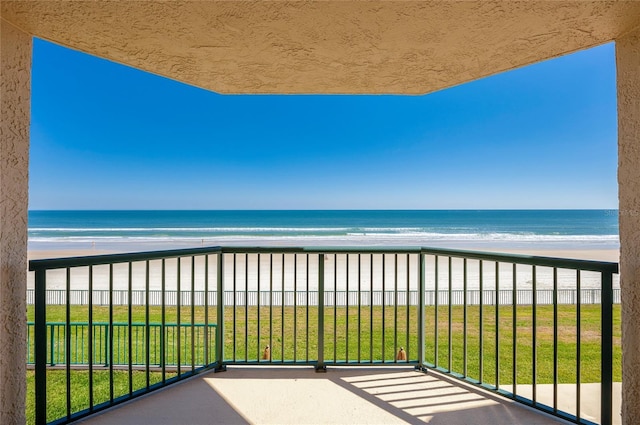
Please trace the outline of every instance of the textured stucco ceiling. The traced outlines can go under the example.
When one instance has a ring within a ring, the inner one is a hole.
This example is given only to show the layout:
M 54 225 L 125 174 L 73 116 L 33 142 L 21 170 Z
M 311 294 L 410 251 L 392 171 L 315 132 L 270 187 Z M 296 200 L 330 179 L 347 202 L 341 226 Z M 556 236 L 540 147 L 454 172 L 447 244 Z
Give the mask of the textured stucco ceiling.
M 446 1 L 392 2 L 362 1 L 337 2 L 193 1 L 3 1 L 1 5 L 2 18 L 31 34 L 75 49 L 221 93 L 427 93 L 489 75 L 613 40 L 640 24 L 640 1 L 493 1 L 471 2 Z

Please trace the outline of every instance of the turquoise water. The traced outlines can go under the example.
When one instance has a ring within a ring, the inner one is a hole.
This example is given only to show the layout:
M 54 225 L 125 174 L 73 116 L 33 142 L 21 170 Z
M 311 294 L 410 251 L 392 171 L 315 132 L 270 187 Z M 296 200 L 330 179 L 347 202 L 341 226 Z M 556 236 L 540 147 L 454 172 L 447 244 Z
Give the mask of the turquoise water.
M 88 248 L 123 249 L 165 248 L 208 245 L 386 245 L 455 247 L 484 246 L 575 248 L 618 248 L 618 215 L 616 210 L 476 210 L 376 211 L 29 211 L 29 249 Z

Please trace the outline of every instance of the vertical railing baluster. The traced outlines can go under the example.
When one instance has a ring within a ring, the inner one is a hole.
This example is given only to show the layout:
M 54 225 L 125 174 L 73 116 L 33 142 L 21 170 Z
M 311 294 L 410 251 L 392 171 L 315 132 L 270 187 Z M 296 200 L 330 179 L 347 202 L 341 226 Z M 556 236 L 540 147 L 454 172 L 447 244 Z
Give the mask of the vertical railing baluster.
M 282 253 L 282 261 L 281 272 L 282 288 L 281 286 L 282 293 L 280 305 L 281 311 L 281 362 L 284 363 L 285 359 L 285 255 L 286 254 Z
M 273 344 L 273 253 L 270 253 L 269 256 L 269 344 L 270 350 L 269 355 L 268 362 L 272 362 L 274 349 Z
M 257 354 L 257 361 L 260 362 L 262 357 L 261 354 L 261 308 L 260 310 L 261 302 L 261 255 L 259 252 L 257 255 L 257 272 L 256 270 L 257 278 L 257 346 L 256 350 Z
M 438 368 L 439 362 L 439 334 L 438 330 L 439 324 L 439 286 L 439 275 L 438 277 L 439 269 L 438 270 L 439 263 L 439 256 L 435 254 L 434 259 L 434 309 L 435 313 L 434 322 L 434 366 Z
M 374 263 L 374 254 L 369 254 L 370 268 L 370 288 L 369 295 L 370 293 L 369 302 L 370 307 L 369 322 L 369 359 L 370 363 L 374 363 L 373 348 L 373 340 L 374 326 L 373 321 L 374 299 L 373 281 Z
M 325 303 L 324 296 L 325 284 L 324 261 L 324 254 L 318 254 L 318 347 L 316 371 L 326 371 L 326 367 L 324 363 L 324 307 Z
M 576 276 L 577 295 L 576 302 L 576 374 L 576 418 L 579 423 L 581 420 L 581 306 L 582 302 L 581 291 L 581 271 L 577 269 Z
M 309 279 L 310 275 L 309 270 L 309 261 L 310 254 L 305 254 L 306 260 L 306 346 L 305 344 L 306 350 L 306 363 L 309 363 L 309 300 L 310 302 L 309 293 Z
M 249 297 L 248 286 L 249 279 L 248 270 L 249 256 L 248 252 L 245 256 L 245 297 L 244 301 L 245 305 L 245 332 L 244 337 L 245 345 L 244 349 L 245 355 L 245 362 L 248 362 L 249 343 L 248 336 L 248 318 L 249 304 L 248 295 Z
M 345 254 L 346 270 L 346 276 L 345 280 L 346 286 L 345 290 L 346 294 L 345 306 L 346 336 L 346 359 L 347 364 L 349 361 L 349 254 L 347 253 Z
M 114 301 L 113 288 L 114 284 L 113 277 L 113 263 L 109 263 L 109 303 L 108 310 L 109 320 L 108 327 L 109 325 L 108 360 L 107 360 L 109 367 L 109 394 L 110 402 L 113 403 L 114 397 L 114 378 L 113 369 L 114 357 L 113 359 L 114 351 L 114 336 L 113 313 Z
M 232 349 L 232 356 L 234 363 L 236 360 L 236 348 L 237 344 L 236 325 L 237 321 L 236 318 L 237 302 L 236 298 L 237 290 L 237 276 L 236 278 L 237 270 L 237 257 L 236 253 L 233 253 L 233 267 L 232 265 L 233 273 L 233 300 L 232 321 L 233 325 L 232 332 L 233 336 Z
M 145 263 L 146 268 L 145 273 L 146 273 L 145 280 L 145 374 L 146 388 L 148 392 L 150 385 L 150 317 L 150 264 L 148 259 Z
M 294 317 L 293 322 L 293 339 L 294 343 L 293 348 L 293 363 L 297 362 L 297 347 L 298 343 L 297 332 L 297 306 L 298 290 L 297 283 L 298 279 L 297 274 L 297 266 L 298 262 L 297 258 L 297 254 L 294 254 L 294 267 L 293 271 L 294 283 L 293 281 L 294 289 L 293 287 L 294 293 L 294 305 L 293 303 L 294 308 L 293 313 Z
M 55 349 L 50 352 L 53 356 L 52 365 L 64 365 L 63 353 L 64 349 L 64 345 L 60 346 L 60 342 L 64 336 L 64 322 L 62 325 L 57 323 L 55 324 L 49 324 L 51 331 L 51 341 Z
M 517 307 L 518 303 L 517 296 L 517 267 L 514 262 L 512 265 L 512 381 L 513 389 L 512 393 L 515 399 L 517 392 Z
M 219 250 L 217 262 L 217 322 L 216 333 L 217 331 L 216 340 L 216 359 L 217 365 L 216 370 L 225 370 L 224 361 L 224 295 L 223 291 L 224 267 L 224 252 Z
M 128 323 L 128 367 L 128 384 L 129 396 L 131 396 L 133 392 L 133 370 L 132 365 L 133 361 L 132 356 L 132 289 L 133 281 L 132 262 L 128 262 L 128 267 Z
M 104 352 L 104 346 L 103 348 L 104 342 L 103 335 L 107 335 L 103 333 L 103 327 L 101 324 L 97 324 L 95 330 L 98 334 L 97 341 L 98 346 L 97 350 L 97 354 L 94 354 L 94 361 L 98 363 L 105 363 L 101 361 L 100 361 L 102 357 L 101 357 Z
M 422 250 L 419 255 L 419 263 L 418 298 L 418 356 L 418 367 L 422 369 L 425 363 L 425 271 L 426 273 L 425 255 Z
M 193 372 L 195 369 L 195 304 L 195 257 L 193 254 L 191 257 L 191 275 L 190 308 L 190 321 L 191 339 L 190 343 L 191 353 L 191 371 Z
M 155 365 L 159 365 L 159 358 L 157 349 L 158 345 L 158 336 L 157 332 L 158 328 L 156 324 L 152 325 L 150 325 L 152 330 L 151 333 L 153 336 L 153 359 L 152 363 Z
M 210 361 L 209 346 L 210 343 L 209 338 L 209 333 L 210 329 L 209 320 L 209 256 L 207 253 L 204 257 L 204 331 L 203 340 L 204 348 L 203 346 L 204 354 L 204 365 L 208 367 L 211 363 Z
M 555 266 L 553 269 L 553 409 L 555 413 L 557 413 L 558 391 L 558 282 L 557 269 Z
M 483 315 L 484 309 L 484 288 L 483 265 L 483 260 L 480 260 L 479 263 L 479 364 L 478 379 L 480 383 L 484 382 L 483 370 L 484 362 L 483 356 L 484 354 L 484 319 Z
M 463 375 L 465 378 L 468 377 L 468 361 L 467 357 L 468 351 L 468 339 L 467 335 L 468 329 L 468 315 L 467 308 L 468 300 L 467 302 L 468 292 L 468 277 L 467 262 L 467 258 L 464 258 L 463 261 Z
M 182 325 L 180 329 L 181 332 L 184 332 L 184 336 L 182 348 L 183 356 L 183 360 L 185 364 L 189 365 L 190 362 L 188 356 L 189 358 L 189 349 L 190 345 L 189 341 L 190 337 L 190 325 L 187 321 L 187 323 Z
M 62 359 L 64 347 L 62 347 L 58 344 L 56 344 L 56 355 L 57 359 L 56 364 L 58 364 L 64 362 Z M 57 342 L 61 341 L 61 338 L 63 338 L 63 332 L 64 328 L 60 325 L 56 325 L 56 340 Z
M 500 367 L 500 316 L 499 312 L 500 308 L 500 303 L 499 296 L 500 292 L 499 263 L 500 262 L 496 261 L 495 266 L 495 334 L 495 388 L 499 390 L 500 375 L 499 377 Z
M 117 329 L 117 337 L 115 337 L 116 342 L 117 346 L 115 352 L 117 352 L 118 356 L 117 360 L 118 364 L 123 364 L 124 362 L 124 356 L 121 349 L 121 346 L 124 346 L 124 341 L 121 342 L 121 337 L 120 339 L 122 326 L 119 326 L 115 327 L 115 324 L 114 326 L 114 332 L 116 328 Z M 76 345 L 77 343 L 77 326 L 76 328 Z
M 176 332 L 175 336 L 176 346 L 177 376 L 180 377 L 182 373 L 181 370 L 182 361 L 181 350 L 182 345 L 181 330 L 181 307 L 182 303 L 181 290 L 181 262 L 182 264 L 181 257 L 177 257 L 177 271 L 176 294 L 176 318 L 177 316 L 175 331 Z
M 54 334 L 55 330 L 55 326 L 51 324 L 50 326 L 48 323 L 49 335 L 49 362 L 50 366 L 54 366 L 55 364 L 55 352 L 54 354 L 55 345 L 54 341 L 55 337 Z
M 71 415 L 71 399 L 72 401 L 71 392 L 71 327 L 70 323 L 71 319 L 70 283 L 71 279 L 70 274 L 70 269 L 66 268 L 65 294 L 66 298 L 65 315 L 66 319 L 65 328 L 65 364 L 66 386 L 66 409 L 67 419 L 69 419 Z M 112 379 L 110 385 L 112 388 Z
M 601 272 L 602 285 L 601 294 L 601 327 L 601 344 L 602 348 L 601 361 L 601 425 L 611 425 L 613 420 L 612 413 L 613 370 L 613 299 L 612 276 L 611 272 Z
M 385 345 L 386 335 L 385 337 L 386 324 L 386 320 L 385 316 L 386 310 L 386 254 L 383 253 L 382 256 L 382 356 L 381 360 L 383 364 L 386 359 Z
M 160 346 L 160 362 L 162 378 L 162 384 L 166 384 L 166 359 L 167 355 L 166 351 L 166 340 L 168 331 L 166 328 L 166 261 L 163 257 L 161 265 L 161 323 Z
M 410 338 L 410 312 L 411 308 L 410 301 L 410 258 L 411 254 L 407 253 L 406 256 L 406 344 L 405 348 L 407 360 L 409 362 L 411 358 L 410 342 L 409 336 Z
M 448 371 L 451 372 L 452 370 L 452 304 L 453 306 L 452 297 L 452 258 L 450 255 L 448 258 Z
M 139 355 L 139 343 L 138 345 L 139 337 L 139 327 L 134 325 L 132 329 L 135 329 L 135 336 L 133 339 L 134 343 L 135 341 L 134 348 L 134 364 L 140 364 Z
M 333 360 L 335 364 L 337 361 L 337 313 L 338 307 L 337 298 L 338 294 L 337 289 L 337 254 L 334 254 L 333 281 L 333 289 L 334 287 L 333 295 L 333 326 Z
M 536 266 L 533 266 L 532 271 L 532 319 L 533 323 L 532 340 L 532 377 L 533 383 L 532 396 L 533 405 L 537 404 L 537 270 Z
M 273 253 L 270 253 L 269 256 L 269 351 L 269 362 L 273 362 L 273 299 Z
M 174 322 L 168 325 L 167 332 L 167 340 L 168 346 L 170 350 L 170 357 L 172 360 L 172 362 L 168 364 L 177 366 L 177 357 L 176 346 L 177 342 L 176 338 L 177 336 L 176 332 L 177 326 Z
M 80 332 L 81 337 L 80 346 L 81 351 L 80 356 L 80 362 L 83 363 L 84 363 L 85 353 L 85 335 L 84 326 L 82 326 L 81 333 Z
M 110 334 L 109 329 L 109 325 L 107 325 L 109 324 L 103 325 L 103 331 L 105 336 L 104 339 L 104 349 L 103 353 L 104 357 L 104 362 L 102 362 L 104 366 L 108 366 L 109 344 L 109 336 Z
M 46 270 L 38 268 L 35 272 L 35 322 L 34 326 L 35 334 L 35 399 L 35 421 L 36 425 L 45 425 L 47 421 L 47 391 L 46 393 L 47 383 L 46 365 L 47 359 L 47 340 L 46 317 Z
M 93 320 L 93 266 L 89 266 L 88 273 L 89 271 L 88 314 L 88 363 L 89 361 L 88 370 L 88 381 L 89 403 L 89 411 L 93 411 L 94 403 L 93 389 L 94 385 L 93 367 L 94 359 L 94 348 L 93 343 L 94 343 Z
M 361 272 L 361 255 L 362 254 L 358 253 L 358 275 L 357 273 L 358 279 L 358 329 L 358 340 L 357 344 L 358 348 L 358 365 L 361 361 L 361 319 L 362 295 L 362 291 Z
M 78 326 L 76 325 L 72 325 L 72 343 L 73 347 L 71 352 L 72 354 L 72 363 L 74 364 L 78 362 L 79 349 L 78 346 Z
M 397 252 L 394 256 L 394 351 L 393 362 L 397 364 L 398 342 L 398 255 Z

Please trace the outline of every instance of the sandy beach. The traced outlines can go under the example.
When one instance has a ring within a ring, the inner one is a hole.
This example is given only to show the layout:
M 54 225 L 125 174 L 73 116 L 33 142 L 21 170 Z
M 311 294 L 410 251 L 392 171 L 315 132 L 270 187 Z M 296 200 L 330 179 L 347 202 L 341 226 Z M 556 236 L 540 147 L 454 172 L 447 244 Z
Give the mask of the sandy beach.
M 259 290 L 292 291 L 316 290 L 318 285 L 318 254 L 299 254 L 295 257 L 291 254 L 261 254 L 258 270 L 258 254 L 227 255 L 224 262 L 225 290 Z M 326 254 L 325 259 L 325 290 L 329 291 L 360 288 L 364 290 L 418 289 L 418 256 L 414 254 L 385 255 L 375 254 L 352 255 L 338 254 Z M 164 282 L 166 290 L 176 290 L 179 284 L 182 291 L 192 287 L 202 291 L 207 284 L 211 289 L 216 283 L 216 256 L 211 254 L 208 258 L 208 283 L 205 277 L 205 256 L 198 256 L 193 262 L 188 258 L 183 258 L 180 263 L 175 259 L 165 261 Z M 523 255 L 617 262 L 619 257 L 619 249 L 510 249 L 498 248 L 490 250 L 483 246 L 483 251 Z M 437 284 L 440 290 L 447 289 L 450 273 L 452 289 L 462 289 L 464 272 L 463 260 L 452 259 L 450 271 L 447 257 L 439 257 L 437 277 L 434 256 L 426 256 L 426 289 L 434 289 Z M 113 265 L 113 289 L 127 289 L 130 279 L 133 290 L 145 290 L 147 283 L 147 266 L 143 261 L 131 265 L 131 278 L 128 264 Z M 479 261 L 469 260 L 467 264 L 467 288 L 476 290 L 481 285 L 486 289 L 496 289 L 496 267 L 494 262 L 484 261 L 481 274 Z M 29 259 L 57 258 L 107 254 L 115 252 L 91 250 L 33 250 L 29 252 Z M 110 282 L 110 266 L 94 266 L 93 271 L 93 289 L 108 289 Z M 87 267 L 71 269 L 71 289 L 88 289 L 89 271 Z M 162 287 L 162 261 L 150 261 L 148 283 L 150 289 L 157 290 Z M 533 282 L 531 266 L 518 266 L 515 279 L 518 289 L 531 289 Z M 499 289 L 511 288 L 514 278 L 511 264 L 501 262 L 498 271 Z M 61 270 L 47 272 L 47 289 L 64 289 L 66 285 L 66 272 Z M 576 271 L 559 269 L 558 274 L 558 286 L 562 289 L 572 289 L 576 287 Z M 540 267 L 536 271 L 536 284 L 539 289 L 550 289 L 552 285 L 552 269 Z M 581 288 L 599 288 L 599 274 L 584 271 L 581 275 Z M 34 288 L 34 274 L 29 272 L 28 288 Z M 614 275 L 614 287 L 619 287 L 618 278 Z M 474 251 L 473 246 L 464 249 Z
M 506 249 L 503 247 L 490 248 L 484 247 L 469 247 L 463 249 L 472 251 L 476 250 L 481 251 L 500 253 L 524 255 L 540 256 L 562 258 L 569 258 L 599 261 L 615 262 L 619 262 L 619 249 L 580 249 L 582 248 L 570 249 L 539 248 L 525 249 Z M 124 252 L 137 252 L 136 248 L 129 251 L 101 250 L 89 249 L 59 249 L 55 250 L 30 250 L 28 253 L 29 260 L 37 259 L 56 258 L 74 257 L 109 254 Z M 175 249 L 169 247 L 166 249 Z

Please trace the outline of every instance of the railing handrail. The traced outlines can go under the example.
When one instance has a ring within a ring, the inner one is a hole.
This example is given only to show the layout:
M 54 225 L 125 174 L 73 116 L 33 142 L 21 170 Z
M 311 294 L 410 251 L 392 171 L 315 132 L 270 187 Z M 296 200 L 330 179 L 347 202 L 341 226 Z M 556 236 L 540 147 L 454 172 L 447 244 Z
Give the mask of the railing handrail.
M 547 267 L 555 267 L 565 269 L 569 269 L 591 271 L 615 274 L 619 272 L 619 264 L 615 262 L 611 262 L 591 260 L 574 259 L 518 254 L 514 254 L 474 251 L 433 248 L 423 248 L 422 252 L 426 254 L 447 256 L 471 259 L 496 261 L 506 263 L 514 263 L 520 265 L 533 265 Z
M 142 261 L 147 261 L 201 255 L 208 255 L 220 253 L 241 253 L 245 254 L 262 253 L 280 254 L 293 253 L 311 254 L 362 253 L 376 253 L 397 254 L 418 253 L 447 256 L 458 258 L 495 261 L 499 262 L 590 271 L 615 274 L 619 272 L 619 265 L 615 262 L 561 258 L 542 256 L 451 249 L 422 247 L 283 247 L 226 247 L 217 246 L 199 248 L 111 254 L 106 254 L 91 256 L 30 260 L 29 265 L 29 271 L 101 265 Z
M 29 260 L 29 271 L 57 269 L 62 268 L 104 265 L 133 262 L 158 260 L 162 259 L 214 254 L 219 253 L 222 249 L 219 247 L 206 247 L 200 248 L 154 251 L 112 254 L 105 254 L 89 256 L 66 257 L 60 258 Z
M 115 322 L 111 323 L 107 322 L 92 322 L 92 326 L 130 326 L 147 326 L 146 322 L 134 322 L 130 323 L 126 322 Z M 177 323 L 166 323 L 164 324 L 155 322 L 151 322 L 147 325 L 152 326 L 158 326 L 173 327 L 177 326 Z M 180 326 L 183 327 L 203 327 L 207 325 L 200 323 L 181 323 Z M 46 322 L 46 326 L 66 326 L 68 322 Z M 69 322 L 68 325 L 73 326 L 88 326 L 90 322 Z M 36 322 L 32 321 L 27 321 L 27 326 L 34 326 Z M 215 323 L 209 323 L 208 326 L 211 327 L 215 327 L 218 325 Z

